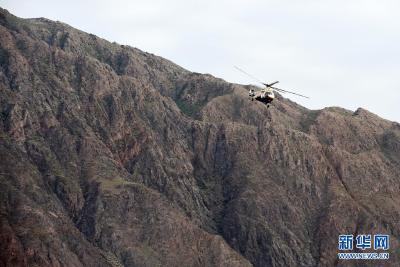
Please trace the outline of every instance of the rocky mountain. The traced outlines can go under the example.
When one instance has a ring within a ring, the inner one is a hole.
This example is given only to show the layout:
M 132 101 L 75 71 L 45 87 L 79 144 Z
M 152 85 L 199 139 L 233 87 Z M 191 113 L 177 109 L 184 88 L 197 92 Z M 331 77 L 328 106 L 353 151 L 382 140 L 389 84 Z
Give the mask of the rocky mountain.
M 354 112 L 335 107 L 318 110 L 309 110 L 280 96 L 269 109 L 259 102 L 249 102 L 245 85 L 231 84 L 210 75 L 190 72 L 165 59 L 128 46 L 112 43 L 59 22 L 43 19 L 20 19 L 1 9 L 0 18 L 0 266 L 344 266 L 400 265 L 400 123 L 385 120 L 361 108 Z M 390 234 L 390 261 L 337 261 L 339 234 L 370 234 L 381 233 Z

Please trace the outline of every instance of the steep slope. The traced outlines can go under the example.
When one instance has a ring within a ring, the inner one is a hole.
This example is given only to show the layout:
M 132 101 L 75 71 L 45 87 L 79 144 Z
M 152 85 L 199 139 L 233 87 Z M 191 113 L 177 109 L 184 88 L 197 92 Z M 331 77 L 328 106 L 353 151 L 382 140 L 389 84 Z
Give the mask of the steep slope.
M 352 112 L 338 108 L 310 111 L 282 97 L 269 109 L 259 103 L 249 103 L 243 86 L 225 82 L 212 76 L 189 72 L 167 60 L 130 47 L 111 43 L 63 24 L 45 19 L 20 19 L 1 9 L 0 16 L 0 159 L 1 265 L 78 266 L 328 266 L 344 264 L 336 260 L 338 235 L 345 233 L 387 233 L 391 235 L 391 248 L 398 248 L 400 233 L 400 125 L 380 118 L 362 109 Z M 400 262 L 400 252 L 392 249 L 389 263 L 396 267 Z

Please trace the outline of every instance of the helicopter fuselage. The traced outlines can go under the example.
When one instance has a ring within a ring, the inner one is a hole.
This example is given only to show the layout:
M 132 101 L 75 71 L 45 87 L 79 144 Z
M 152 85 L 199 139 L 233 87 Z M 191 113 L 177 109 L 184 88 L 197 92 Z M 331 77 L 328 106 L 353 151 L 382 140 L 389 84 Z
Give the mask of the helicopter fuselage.
M 253 99 L 251 100 L 256 100 L 263 103 L 268 105 L 269 104 L 275 99 L 275 94 L 274 96 L 273 90 L 267 87 L 268 88 L 264 88 L 258 91 L 250 90 L 249 92 L 249 96 Z

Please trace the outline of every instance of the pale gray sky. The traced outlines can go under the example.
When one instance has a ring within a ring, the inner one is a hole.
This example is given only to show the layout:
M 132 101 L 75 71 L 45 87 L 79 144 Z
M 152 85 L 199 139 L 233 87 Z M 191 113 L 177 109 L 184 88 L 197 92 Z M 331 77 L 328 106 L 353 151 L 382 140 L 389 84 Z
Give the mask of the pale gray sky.
M 112 41 L 133 46 L 169 59 L 191 71 L 208 73 L 231 82 L 248 84 L 253 82 L 232 67 L 237 65 L 266 81 L 281 80 L 279 86 L 284 89 L 293 90 L 312 97 L 308 100 L 288 95 L 291 99 L 311 109 L 317 109 L 329 106 L 340 106 L 353 110 L 359 107 L 365 108 L 387 119 L 400 121 L 400 15 L 400 1 L 390 0 L 327 0 L 323 1 L 317 0 L 290 1 L 286 0 L 198 0 L 131 0 L 95 1 L 71 0 L 67 1 L 45 0 L 0 0 L 0 6 L 21 17 L 44 17 L 65 22 L 75 27 Z

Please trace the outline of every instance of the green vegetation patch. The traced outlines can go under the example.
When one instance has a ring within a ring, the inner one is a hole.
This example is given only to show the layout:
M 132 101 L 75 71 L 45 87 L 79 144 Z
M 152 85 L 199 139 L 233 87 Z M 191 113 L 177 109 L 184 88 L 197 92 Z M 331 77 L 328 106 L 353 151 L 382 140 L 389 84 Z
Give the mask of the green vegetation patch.
M 195 117 L 200 110 L 202 106 L 201 105 L 197 103 L 193 104 L 191 104 L 181 99 L 176 99 L 175 101 L 180 110 L 185 114 L 191 117 Z
M 300 121 L 300 124 L 304 132 L 309 132 L 309 130 L 310 126 L 314 124 L 315 121 L 320 113 L 320 110 L 314 110 L 307 112 L 307 113 L 304 118 Z

